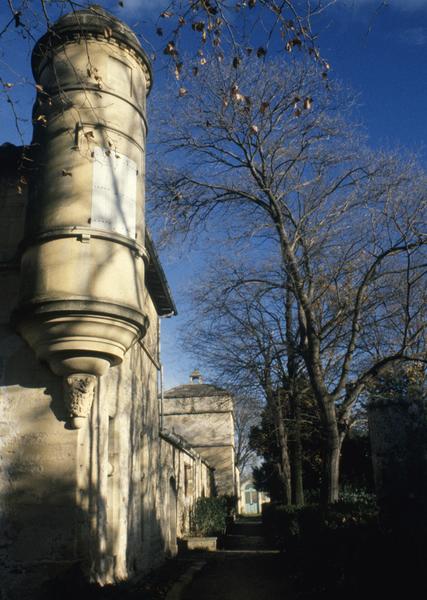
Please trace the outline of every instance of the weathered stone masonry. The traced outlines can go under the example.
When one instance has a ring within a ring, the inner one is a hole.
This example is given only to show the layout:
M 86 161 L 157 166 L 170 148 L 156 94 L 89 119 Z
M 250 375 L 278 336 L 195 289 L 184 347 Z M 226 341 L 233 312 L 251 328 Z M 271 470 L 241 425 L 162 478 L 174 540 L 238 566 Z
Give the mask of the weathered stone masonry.
M 85 578 L 103 584 L 129 578 L 133 573 L 151 568 L 176 551 L 176 539 L 188 530 L 189 512 L 197 496 L 212 494 L 213 471 L 204 453 L 170 431 L 161 432 L 158 391 L 159 365 L 159 317 L 175 313 L 175 306 L 144 222 L 145 96 L 151 84 L 150 66 L 136 38 L 129 28 L 98 7 L 64 16 L 36 46 L 32 65 L 39 88 L 33 115 L 35 124 L 33 145 L 25 150 L 8 145 L 0 148 L 0 531 L 1 598 L 32 598 L 42 582 L 76 568 Z

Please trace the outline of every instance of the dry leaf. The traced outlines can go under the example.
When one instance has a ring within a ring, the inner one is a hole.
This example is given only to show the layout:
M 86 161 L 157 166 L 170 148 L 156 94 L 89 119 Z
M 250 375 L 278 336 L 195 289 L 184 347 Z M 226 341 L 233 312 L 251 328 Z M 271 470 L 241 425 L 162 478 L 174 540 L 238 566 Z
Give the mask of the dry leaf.
M 180 63 L 176 63 L 175 68 L 175 76 L 178 81 L 180 79 L 180 75 L 182 70 L 183 64 L 182 62 L 178 62 Z
M 311 109 L 312 105 L 312 98 L 308 97 L 306 98 L 305 99 L 303 105 L 304 109 L 308 110 Z
M 164 54 L 169 55 L 176 55 L 177 53 L 174 42 L 170 40 L 164 49 Z
M 300 98 L 299 96 L 295 96 L 292 101 L 292 103 L 294 106 L 294 108 L 296 108 L 298 103 L 299 103 L 301 99 Z
M 160 17 L 165 18 L 169 18 L 173 16 L 173 13 L 169 11 L 165 11 L 160 14 Z
M 70 171 L 63 169 L 62 172 L 62 176 L 72 176 L 72 173 Z
M 185 87 L 180 87 L 179 90 L 179 97 L 182 97 L 186 95 L 188 91 L 187 90 Z
M 192 23 L 192 29 L 195 31 L 203 31 L 205 26 L 205 23 L 201 21 L 197 22 Z
M 260 111 L 263 115 L 265 113 L 269 106 L 269 103 L 267 102 L 262 102 L 260 107 Z
M 257 134 L 259 130 L 257 125 L 254 124 L 250 126 L 250 132 L 253 134 Z

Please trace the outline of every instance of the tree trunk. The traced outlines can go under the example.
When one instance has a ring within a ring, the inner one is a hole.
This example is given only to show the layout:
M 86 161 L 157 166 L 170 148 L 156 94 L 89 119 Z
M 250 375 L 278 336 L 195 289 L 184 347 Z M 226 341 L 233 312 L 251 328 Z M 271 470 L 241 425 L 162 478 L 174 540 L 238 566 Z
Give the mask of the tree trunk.
M 304 505 L 303 477 L 302 452 L 301 429 L 301 414 L 300 397 L 298 392 L 297 373 L 297 361 L 295 349 L 295 342 L 293 328 L 293 297 L 292 286 L 288 283 L 286 287 L 285 304 L 286 331 L 287 353 L 287 361 L 289 397 L 290 408 L 294 424 L 294 441 L 291 453 L 291 473 L 292 495 L 292 503 L 296 505 Z
M 324 504 L 333 503 L 339 500 L 339 472 L 342 440 L 340 438 L 334 403 L 330 400 L 326 400 L 324 404 L 323 422 L 325 439 L 324 444 L 323 476 L 321 497 Z
M 301 417 L 300 398 L 291 394 L 294 423 L 294 440 L 293 449 L 291 454 L 292 460 L 291 464 L 292 482 L 292 502 L 296 505 L 304 505 L 303 468 L 303 453 L 301 435 Z
M 289 506 L 292 502 L 292 487 L 291 466 L 289 458 L 288 443 L 288 434 L 284 420 L 284 414 L 280 390 L 279 390 L 276 397 L 277 427 L 281 463 L 280 466 L 281 476 L 283 484 L 285 504 Z

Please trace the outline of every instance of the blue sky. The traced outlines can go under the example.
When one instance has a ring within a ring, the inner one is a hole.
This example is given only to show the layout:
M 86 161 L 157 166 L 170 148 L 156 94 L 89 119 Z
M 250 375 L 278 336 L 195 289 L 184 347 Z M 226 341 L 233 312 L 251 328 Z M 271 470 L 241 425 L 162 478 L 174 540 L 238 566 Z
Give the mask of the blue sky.
M 394 5 L 375 13 L 379 3 L 374 0 L 350 0 L 338 5 L 324 15 L 318 24 L 320 50 L 331 65 L 331 77 L 340 79 L 352 88 L 358 99 L 358 118 L 365 125 L 370 142 L 375 147 L 398 147 L 418 153 L 423 164 L 427 166 L 427 0 L 397 0 Z M 178 305 L 179 316 L 163 322 L 162 332 L 163 358 L 165 365 L 165 383 L 167 387 L 186 381 L 191 370 L 197 366 L 203 371 L 202 365 L 196 365 L 180 351 L 178 330 L 185 325 L 185 320 L 189 310 L 188 297 L 188 286 L 203 267 L 203 249 L 179 256 L 175 252 L 180 250 L 176 248 L 164 256 L 164 266 Z
M 353 89 L 358 101 L 358 118 L 365 126 L 373 147 L 398 147 L 418 153 L 423 166 L 427 166 L 427 0 L 390 0 L 380 10 L 381 0 L 340 0 L 312 25 L 319 35 L 318 43 L 321 53 L 331 65 L 331 78 L 338 78 Z M 163 263 L 181 316 L 163 321 L 162 345 L 166 387 L 185 382 L 190 371 L 196 366 L 180 347 L 177 332 L 188 313 L 188 285 L 203 267 L 203 249 L 189 253 L 185 248 L 178 252 L 176 248 L 163 254 Z M 19 116 L 27 119 L 20 122 L 25 142 L 29 142 L 31 135 L 30 113 L 34 92 L 29 65 L 29 55 L 32 44 L 31 39 L 17 41 L 15 32 L 12 28 L 0 41 L 0 72 L 5 81 L 15 82 L 13 93 L 18 102 Z M 101 3 L 124 19 L 149 41 L 160 49 L 164 40 L 153 35 L 155 15 L 160 8 L 168 3 L 157 0 L 124 0 L 124 9 L 114 0 Z M 2 94 L 0 98 L 0 144 L 7 141 L 19 144 L 12 113 Z M 10 17 L 5 0 L 0 0 L 0 32 Z M 156 85 L 161 86 L 165 73 L 162 64 L 154 62 Z

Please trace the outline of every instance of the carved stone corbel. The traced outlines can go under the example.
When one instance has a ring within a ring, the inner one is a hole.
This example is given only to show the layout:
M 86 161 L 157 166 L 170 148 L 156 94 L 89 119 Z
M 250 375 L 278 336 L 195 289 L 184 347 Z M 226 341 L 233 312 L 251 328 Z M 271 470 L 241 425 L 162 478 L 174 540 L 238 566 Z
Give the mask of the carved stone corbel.
M 94 375 L 77 373 L 64 377 L 64 399 L 67 411 L 68 420 L 69 426 L 73 429 L 78 429 L 82 427 L 89 414 L 94 396 L 94 393 L 97 381 L 97 377 Z

